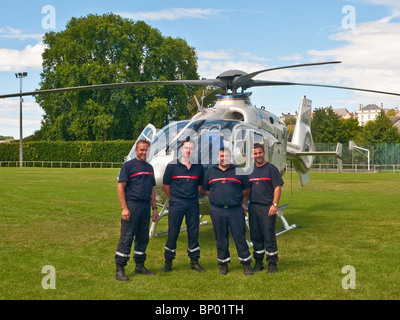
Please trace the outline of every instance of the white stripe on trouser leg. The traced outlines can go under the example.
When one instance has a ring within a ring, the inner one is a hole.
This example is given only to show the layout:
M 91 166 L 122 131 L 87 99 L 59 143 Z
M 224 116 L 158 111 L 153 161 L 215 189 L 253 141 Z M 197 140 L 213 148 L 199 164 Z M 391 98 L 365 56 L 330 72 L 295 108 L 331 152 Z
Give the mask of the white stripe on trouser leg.
M 250 260 L 251 258 L 251 254 L 249 257 L 245 258 L 240 258 L 239 256 L 239 260 L 245 262 Z
M 116 252 L 116 255 L 123 257 L 129 257 L 129 254 L 125 254 L 118 252 Z
M 220 259 L 218 259 L 219 262 L 224 263 L 229 262 L 230 261 L 230 257 L 224 260 Z
M 145 253 L 146 252 L 134 251 L 134 254 L 139 255 L 144 255 Z
M 276 252 L 270 252 L 272 253 L 266 252 L 267 257 L 268 256 L 273 256 L 278 254 L 278 251 L 274 251 Z
M 165 246 L 164 249 L 171 252 L 175 252 L 175 250 L 169 249 L 169 248 Z
M 198 246 L 197 248 L 193 249 L 189 249 L 188 247 L 188 251 L 192 253 L 193 252 L 200 250 Z
M 254 252 L 258 254 L 262 254 L 266 251 L 265 250 L 261 250 L 260 251 L 256 251 Z

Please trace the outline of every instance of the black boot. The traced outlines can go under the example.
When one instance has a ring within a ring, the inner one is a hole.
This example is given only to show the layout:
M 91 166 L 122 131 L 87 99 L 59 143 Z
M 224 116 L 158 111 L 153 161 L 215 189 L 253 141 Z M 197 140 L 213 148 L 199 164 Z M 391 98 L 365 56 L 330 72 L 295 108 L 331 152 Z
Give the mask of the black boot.
M 227 275 L 228 271 L 228 264 L 226 263 L 222 264 L 221 264 L 219 268 L 219 274 L 226 275 Z
M 116 280 L 121 281 L 128 281 L 129 279 L 126 275 L 123 267 L 117 265 L 116 270 Z
M 161 273 L 166 273 L 171 271 L 172 269 L 172 260 L 165 260 L 165 263 L 161 271 Z
M 277 266 L 276 262 L 270 262 L 269 261 L 268 266 L 267 274 L 273 274 L 277 272 Z
M 205 268 L 204 270 L 199 264 L 197 259 L 191 259 L 190 265 L 191 269 L 195 270 L 199 272 L 205 272 Z
M 149 271 L 144 265 L 145 264 L 139 263 L 137 263 L 135 269 L 135 273 L 139 274 L 150 275 L 154 275 L 154 273 Z
M 250 264 L 243 264 L 244 271 L 245 275 L 253 275 L 254 273 L 253 269 L 252 269 Z
M 254 265 L 253 271 L 255 272 L 264 270 L 264 265 L 262 260 L 256 260 L 255 267 Z

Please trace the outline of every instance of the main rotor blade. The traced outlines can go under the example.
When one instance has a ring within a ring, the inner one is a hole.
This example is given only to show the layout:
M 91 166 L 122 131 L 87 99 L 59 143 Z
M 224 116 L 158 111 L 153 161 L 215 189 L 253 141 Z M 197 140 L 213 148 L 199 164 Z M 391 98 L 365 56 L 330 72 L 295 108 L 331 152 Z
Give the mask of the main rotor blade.
M 243 75 L 237 78 L 233 81 L 232 85 L 238 88 L 243 86 L 248 87 L 246 84 L 248 81 L 259 74 L 270 71 L 285 69 L 301 67 L 316 66 L 318 65 L 335 64 L 341 63 L 341 61 L 332 61 L 328 62 L 311 63 L 307 64 L 300 64 L 287 66 L 272 68 L 261 70 L 251 73 Z
M 262 86 L 283 86 L 292 85 L 303 86 L 324 87 L 328 88 L 341 89 L 359 91 L 375 93 L 391 95 L 400 96 L 400 93 L 395 93 L 391 92 L 374 90 L 358 88 L 341 86 L 317 84 L 303 83 L 285 82 L 279 81 L 257 80 L 250 80 L 248 84 L 249 85 L 246 85 L 247 88 L 251 87 Z
M 10 94 L 0 95 L 0 99 L 5 98 L 18 97 L 27 96 L 31 96 L 39 94 L 43 94 L 63 92 L 74 91 L 93 90 L 98 89 L 121 88 L 129 87 L 142 86 L 147 86 L 170 85 L 180 85 L 184 84 L 189 85 L 212 85 L 222 87 L 224 87 L 224 83 L 218 79 L 208 79 L 204 80 L 183 80 L 161 81 L 151 81 L 135 82 L 131 82 L 111 84 L 105 84 L 82 86 L 72 87 L 51 89 L 31 91 L 31 92 L 16 93 Z

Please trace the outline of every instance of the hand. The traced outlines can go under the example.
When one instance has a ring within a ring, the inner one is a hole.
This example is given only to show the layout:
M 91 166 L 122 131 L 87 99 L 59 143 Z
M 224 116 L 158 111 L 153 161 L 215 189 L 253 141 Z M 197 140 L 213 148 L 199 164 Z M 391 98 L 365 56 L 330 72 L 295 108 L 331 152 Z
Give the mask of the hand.
M 277 207 L 276 207 L 273 205 L 272 205 L 269 210 L 269 212 L 268 216 L 273 216 L 277 214 Z
M 242 209 L 243 207 L 245 216 L 247 215 L 247 206 L 244 204 L 242 204 Z
M 129 221 L 130 217 L 130 211 L 126 208 L 122 209 L 122 211 L 121 216 L 124 221 Z
M 153 210 L 153 215 L 152 222 L 156 222 L 160 219 L 159 218 L 158 210 L 156 209 Z

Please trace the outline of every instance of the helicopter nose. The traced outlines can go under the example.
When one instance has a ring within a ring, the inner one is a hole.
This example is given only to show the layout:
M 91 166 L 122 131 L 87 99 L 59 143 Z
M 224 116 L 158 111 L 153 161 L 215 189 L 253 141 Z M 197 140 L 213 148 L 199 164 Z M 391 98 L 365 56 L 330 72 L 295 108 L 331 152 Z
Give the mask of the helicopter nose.
M 170 156 L 166 155 L 162 156 L 155 156 L 150 162 L 150 163 L 153 167 L 154 171 L 154 175 L 157 187 L 158 186 L 162 186 L 163 174 L 164 176 L 165 169 L 168 163 L 172 161 L 174 159 Z

